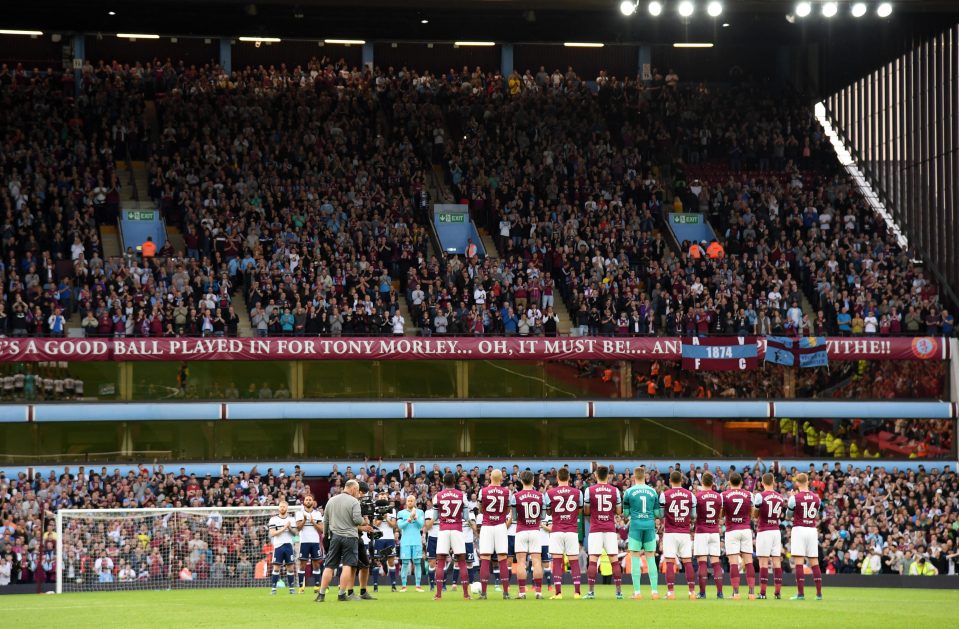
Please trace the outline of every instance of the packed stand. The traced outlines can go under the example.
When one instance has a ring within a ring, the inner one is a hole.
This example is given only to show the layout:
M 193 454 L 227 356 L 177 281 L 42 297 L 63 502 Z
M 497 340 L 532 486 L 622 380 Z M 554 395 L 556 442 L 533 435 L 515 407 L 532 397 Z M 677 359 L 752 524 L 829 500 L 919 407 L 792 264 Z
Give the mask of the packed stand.
M 160 142 L 150 161 L 150 193 L 170 221 L 183 227 L 187 260 L 166 260 L 168 303 L 195 302 L 199 295 L 212 295 L 213 311 L 231 302 L 233 293 L 241 290 L 250 309 L 251 324 L 257 336 L 384 334 L 403 332 L 394 279 L 400 281 L 418 256 L 425 256 L 426 232 L 414 222 L 414 206 L 423 189 L 424 176 L 417 146 L 405 134 L 401 119 L 392 128 L 385 115 L 386 105 L 376 93 L 372 75 L 324 59 L 311 61 L 307 66 L 247 69 L 228 76 L 216 65 L 178 74 L 178 83 L 159 100 Z M 210 310 L 208 299 L 187 321 Z
M 75 95 L 73 71 L 0 67 L 0 126 L 4 131 L 3 149 L 0 153 L 0 200 L 5 208 L 0 238 L 2 295 L 0 302 L 0 334 L 15 336 L 64 336 L 68 319 L 79 309 L 89 309 L 98 302 L 108 314 L 130 302 L 132 291 L 125 292 L 128 275 L 104 263 L 97 225 L 117 219 L 121 185 L 115 164 L 139 149 L 143 133 L 141 84 L 128 66 L 85 65 L 80 90 Z

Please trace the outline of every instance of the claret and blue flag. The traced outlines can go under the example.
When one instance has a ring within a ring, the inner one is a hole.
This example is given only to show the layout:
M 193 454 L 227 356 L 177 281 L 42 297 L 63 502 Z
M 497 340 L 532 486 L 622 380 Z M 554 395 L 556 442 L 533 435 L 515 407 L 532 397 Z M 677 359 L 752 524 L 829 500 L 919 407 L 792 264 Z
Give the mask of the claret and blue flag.
M 765 362 L 770 362 L 787 366 L 795 366 L 798 357 L 798 363 L 801 368 L 828 367 L 829 362 L 827 341 L 825 337 L 805 337 L 797 339 L 788 337 L 767 337 L 767 343 L 765 355 Z
M 758 368 L 758 353 L 756 337 L 684 337 L 682 341 L 682 368 L 687 370 L 706 371 L 726 371 L 749 370 Z

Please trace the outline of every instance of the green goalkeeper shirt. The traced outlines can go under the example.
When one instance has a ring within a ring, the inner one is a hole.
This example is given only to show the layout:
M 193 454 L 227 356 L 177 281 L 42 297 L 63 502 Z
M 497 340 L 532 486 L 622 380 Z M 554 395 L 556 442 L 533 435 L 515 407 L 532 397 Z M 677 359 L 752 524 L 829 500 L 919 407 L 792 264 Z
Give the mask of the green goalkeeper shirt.
M 658 492 L 647 484 L 643 483 L 629 487 L 624 494 L 623 503 L 623 508 L 629 519 L 629 536 L 637 539 L 641 536 L 637 532 L 645 530 L 655 530 L 655 519 L 661 517 Z

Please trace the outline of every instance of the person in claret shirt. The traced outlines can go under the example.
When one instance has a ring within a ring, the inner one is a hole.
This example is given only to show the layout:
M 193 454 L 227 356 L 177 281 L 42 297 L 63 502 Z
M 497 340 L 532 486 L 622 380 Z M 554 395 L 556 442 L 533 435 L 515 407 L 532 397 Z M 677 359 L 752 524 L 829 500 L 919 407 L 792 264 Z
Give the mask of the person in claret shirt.
M 775 478 L 772 473 L 768 472 L 762 476 L 762 491 L 755 494 L 753 498 L 754 514 L 757 520 L 756 548 L 760 566 L 760 590 L 759 599 L 766 599 L 766 594 L 770 561 L 772 565 L 774 573 L 775 599 L 781 598 L 782 572 L 781 562 L 782 556 L 782 542 L 780 528 L 780 521 L 784 514 L 786 500 L 782 495 L 775 491 Z
M 819 562 L 819 544 L 817 527 L 821 503 L 819 494 L 809 490 L 809 479 L 806 473 L 800 473 L 794 478 L 796 491 L 788 500 L 786 517 L 793 520 L 790 543 L 790 549 L 795 562 L 795 572 L 797 584 L 797 595 L 790 600 L 804 600 L 804 576 L 806 563 L 810 566 L 817 592 L 815 600 L 822 600 L 822 577 Z

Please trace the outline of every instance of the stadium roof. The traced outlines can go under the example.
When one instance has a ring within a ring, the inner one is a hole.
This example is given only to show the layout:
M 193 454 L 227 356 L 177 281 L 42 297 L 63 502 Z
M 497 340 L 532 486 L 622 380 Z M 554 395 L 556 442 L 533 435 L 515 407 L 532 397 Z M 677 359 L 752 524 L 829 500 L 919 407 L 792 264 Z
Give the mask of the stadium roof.
M 440 41 L 471 39 L 522 42 L 561 41 L 646 42 L 663 43 L 709 35 L 713 41 L 801 43 L 856 32 L 883 37 L 890 33 L 927 31 L 959 20 L 959 2 L 944 0 L 896 0 L 892 17 L 882 20 L 872 14 L 880 0 L 865 0 L 871 12 L 856 21 L 844 10 L 831 21 L 816 14 L 792 24 L 785 19 L 796 7 L 793 0 L 725 0 L 723 16 L 716 20 L 705 15 L 705 0 L 696 1 L 698 12 L 687 24 L 675 13 L 676 0 L 662 0 L 666 10 L 656 19 L 648 15 L 645 0 L 640 0 L 636 14 L 628 18 L 619 13 L 619 0 L 254 0 L 39 0 L 6 5 L 0 28 L 13 28 L 110 33 L 125 32 L 217 36 L 254 35 L 309 38 L 342 37 L 370 40 Z

